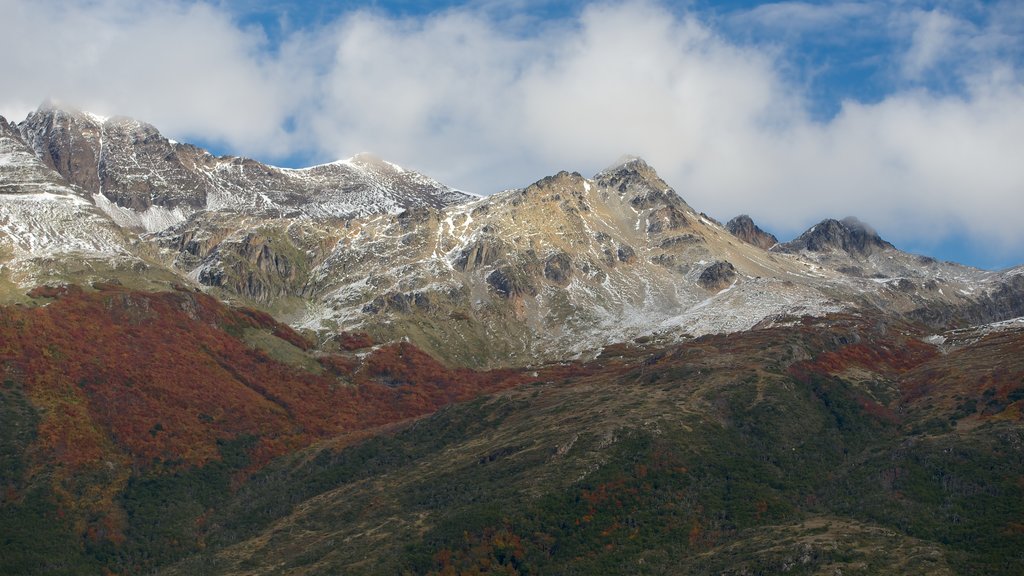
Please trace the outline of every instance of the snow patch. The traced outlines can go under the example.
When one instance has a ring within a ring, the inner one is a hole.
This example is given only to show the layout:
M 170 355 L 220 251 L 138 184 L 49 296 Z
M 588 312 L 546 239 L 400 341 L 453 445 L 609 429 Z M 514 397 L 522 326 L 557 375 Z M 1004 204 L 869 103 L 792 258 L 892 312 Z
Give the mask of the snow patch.
M 107 122 L 109 118 L 101 115 L 90 112 L 83 112 L 83 115 L 93 122 L 97 124 L 103 124 Z
M 148 233 L 159 232 L 185 221 L 189 215 L 179 207 L 171 209 L 161 206 L 153 205 L 143 212 L 138 212 L 129 208 L 119 206 L 111 201 L 101 194 L 93 194 L 93 199 L 97 206 L 120 226 L 132 229 L 141 229 Z

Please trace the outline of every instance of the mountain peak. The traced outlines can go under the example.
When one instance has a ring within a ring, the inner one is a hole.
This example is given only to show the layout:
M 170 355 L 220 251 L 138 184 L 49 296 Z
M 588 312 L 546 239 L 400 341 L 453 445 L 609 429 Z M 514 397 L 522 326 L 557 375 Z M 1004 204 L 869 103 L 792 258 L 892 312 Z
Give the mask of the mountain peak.
M 12 136 L 16 135 L 20 136 L 17 131 L 16 126 L 13 122 L 10 122 L 0 114 L 0 137 L 9 135 Z
M 852 255 L 867 256 L 878 250 L 895 248 L 892 244 L 882 239 L 872 227 L 858 219 L 851 216 L 841 220 L 825 219 L 809 229 L 793 241 L 780 245 L 780 250 L 784 252 L 798 252 L 802 250 L 807 250 L 813 252 L 823 252 L 835 250 L 841 250 Z
M 617 163 L 595 175 L 593 179 L 599 186 L 617 191 L 623 198 L 629 197 L 629 202 L 637 209 L 649 207 L 656 205 L 670 205 L 679 208 L 688 207 L 682 199 L 657 173 L 655 169 L 642 159 L 635 156 L 623 156 Z
M 625 154 L 620 157 L 612 164 L 599 173 L 607 173 L 616 172 L 633 167 L 639 168 L 641 167 L 650 169 L 650 166 L 639 156 L 629 154 Z
M 51 99 L 47 99 L 41 103 L 35 112 L 29 114 L 29 118 L 36 116 L 46 118 L 51 118 L 70 117 L 79 120 L 85 120 L 93 124 L 102 125 L 110 119 L 106 116 L 82 110 L 70 105 Z
M 731 219 L 725 226 L 730 233 L 747 243 L 761 248 L 767 250 L 778 243 L 778 239 L 773 235 L 763 230 L 756 225 L 749 215 L 744 214 Z
M 343 164 L 363 168 L 368 168 L 381 169 L 392 172 L 398 173 L 402 173 L 408 170 L 394 163 L 385 160 L 371 153 L 366 152 L 362 152 L 340 162 Z

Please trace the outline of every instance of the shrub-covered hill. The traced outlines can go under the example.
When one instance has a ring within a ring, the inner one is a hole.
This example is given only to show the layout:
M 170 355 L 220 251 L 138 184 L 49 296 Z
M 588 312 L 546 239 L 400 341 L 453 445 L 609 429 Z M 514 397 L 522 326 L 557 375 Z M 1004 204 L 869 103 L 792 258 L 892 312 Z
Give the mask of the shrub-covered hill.
M 108 285 L 85 289 L 75 286 L 36 289 L 32 294 L 37 305 L 0 307 L 0 573 L 96 573 L 103 567 L 118 573 L 146 573 L 159 563 L 201 548 L 207 514 L 228 498 L 247 475 L 274 459 L 322 439 L 360 433 L 519 383 L 523 376 L 509 371 L 484 373 L 448 369 L 407 343 L 376 347 L 365 336 L 345 335 L 332 353 L 316 351 L 302 336 L 261 312 L 227 307 L 212 298 L 190 290 L 146 294 Z
M 448 369 L 408 344 L 379 347 L 352 334 L 325 353 L 261 313 L 232 308 L 191 290 L 154 294 L 101 286 L 36 290 L 36 306 L 0 310 L 0 484 L 0 572 L 16 574 L 429 574 L 799 574 L 1019 574 L 1024 546 L 1024 331 L 1011 329 L 950 333 L 944 340 L 880 318 L 854 315 L 798 320 L 768 329 L 706 337 L 668 346 L 645 340 L 608 347 L 595 361 L 489 373 Z
M 1020 410 L 1024 387 L 1024 333 L 1001 332 L 953 341 L 943 348 L 924 343 L 912 328 L 863 317 L 847 316 L 731 335 L 706 337 L 666 348 L 624 345 L 609 348 L 597 361 L 538 376 L 538 380 L 457 406 L 345 447 L 321 445 L 275 461 L 257 473 L 211 516 L 205 549 L 161 572 L 168 574 L 851 574 L 1018 574 L 1024 548 L 1024 434 Z

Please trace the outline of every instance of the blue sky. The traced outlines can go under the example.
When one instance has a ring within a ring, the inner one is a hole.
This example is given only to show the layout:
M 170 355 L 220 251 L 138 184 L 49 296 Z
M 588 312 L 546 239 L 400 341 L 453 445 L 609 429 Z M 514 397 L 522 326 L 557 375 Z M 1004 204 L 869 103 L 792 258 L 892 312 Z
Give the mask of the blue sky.
M 1024 2 L 1000 1 L 669 2 L 642 0 L 607 2 L 530 1 L 416 2 L 401 0 L 362 2 L 129 0 L 0 0 L 6 25 L 0 49 L 20 56 L 0 63 L 2 77 L 18 79 L 0 93 L 0 114 L 17 121 L 48 97 L 103 114 L 126 114 L 151 122 L 172 138 L 281 165 L 308 165 L 369 151 L 454 186 L 482 194 L 524 185 L 563 168 L 593 174 L 625 153 L 643 156 L 693 206 L 723 221 L 743 211 L 782 238 L 790 238 L 825 217 L 859 216 L 900 248 L 993 269 L 1024 263 L 1024 161 Z

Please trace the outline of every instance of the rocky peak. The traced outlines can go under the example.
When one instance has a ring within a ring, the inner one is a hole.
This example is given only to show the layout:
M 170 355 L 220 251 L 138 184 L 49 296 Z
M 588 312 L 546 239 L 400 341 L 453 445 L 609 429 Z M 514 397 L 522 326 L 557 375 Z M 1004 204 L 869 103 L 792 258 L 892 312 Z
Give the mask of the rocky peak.
M 595 175 L 593 179 L 600 187 L 618 192 L 620 196 L 638 210 L 659 206 L 670 206 L 681 209 L 685 204 L 682 199 L 657 173 L 654 169 L 641 158 L 625 155 L 619 162 Z
M 43 163 L 56 171 L 68 181 L 94 193 L 100 189 L 99 165 L 100 145 L 102 133 L 102 118 L 87 114 L 71 108 L 59 107 L 49 100 L 17 126 L 22 138 L 30 146 Z
M 536 193 L 551 193 L 578 192 L 584 190 L 584 178 L 577 172 L 560 171 L 557 174 L 545 177 L 528 186 L 525 190 L 525 195 L 530 195 Z
M 783 252 L 794 253 L 804 250 L 812 252 L 823 252 L 839 250 L 855 256 L 867 256 L 877 251 L 894 248 L 892 244 L 884 240 L 868 225 L 853 217 L 847 217 L 842 220 L 826 219 L 806 231 L 793 241 L 779 245 L 778 249 Z
M 20 140 L 20 135 L 17 130 L 17 126 L 13 123 L 9 121 L 0 114 L 0 137 L 14 137 Z
M 170 208 L 182 205 L 196 209 L 205 207 L 207 184 L 200 176 L 185 168 L 170 141 L 151 125 L 126 117 L 107 118 L 47 101 L 18 126 L 21 135 L 43 162 L 58 172 L 69 182 L 92 194 L 103 194 L 109 200 L 119 206 L 142 212 L 154 205 Z
M 761 248 L 767 250 L 778 243 L 778 239 L 773 235 L 763 230 L 756 225 L 749 215 L 744 214 L 731 219 L 725 226 L 728 231 L 741 240 L 747 243 Z
M 152 125 L 125 117 L 115 117 L 104 121 L 100 168 L 103 188 L 102 193 L 119 205 L 129 207 L 137 211 L 143 211 L 154 205 L 170 208 L 185 206 L 191 209 L 202 209 L 206 204 L 209 184 L 203 177 L 186 167 L 179 156 L 173 143 L 165 137 Z
M 15 125 L 0 116 L 0 195 L 32 193 L 49 190 L 64 189 L 66 185 L 62 178 L 49 167 L 42 163 L 29 146 L 25 143 Z M 5 217 L 0 210 L 0 228 Z M 0 232 L 0 240 L 2 240 L 2 232 Z

